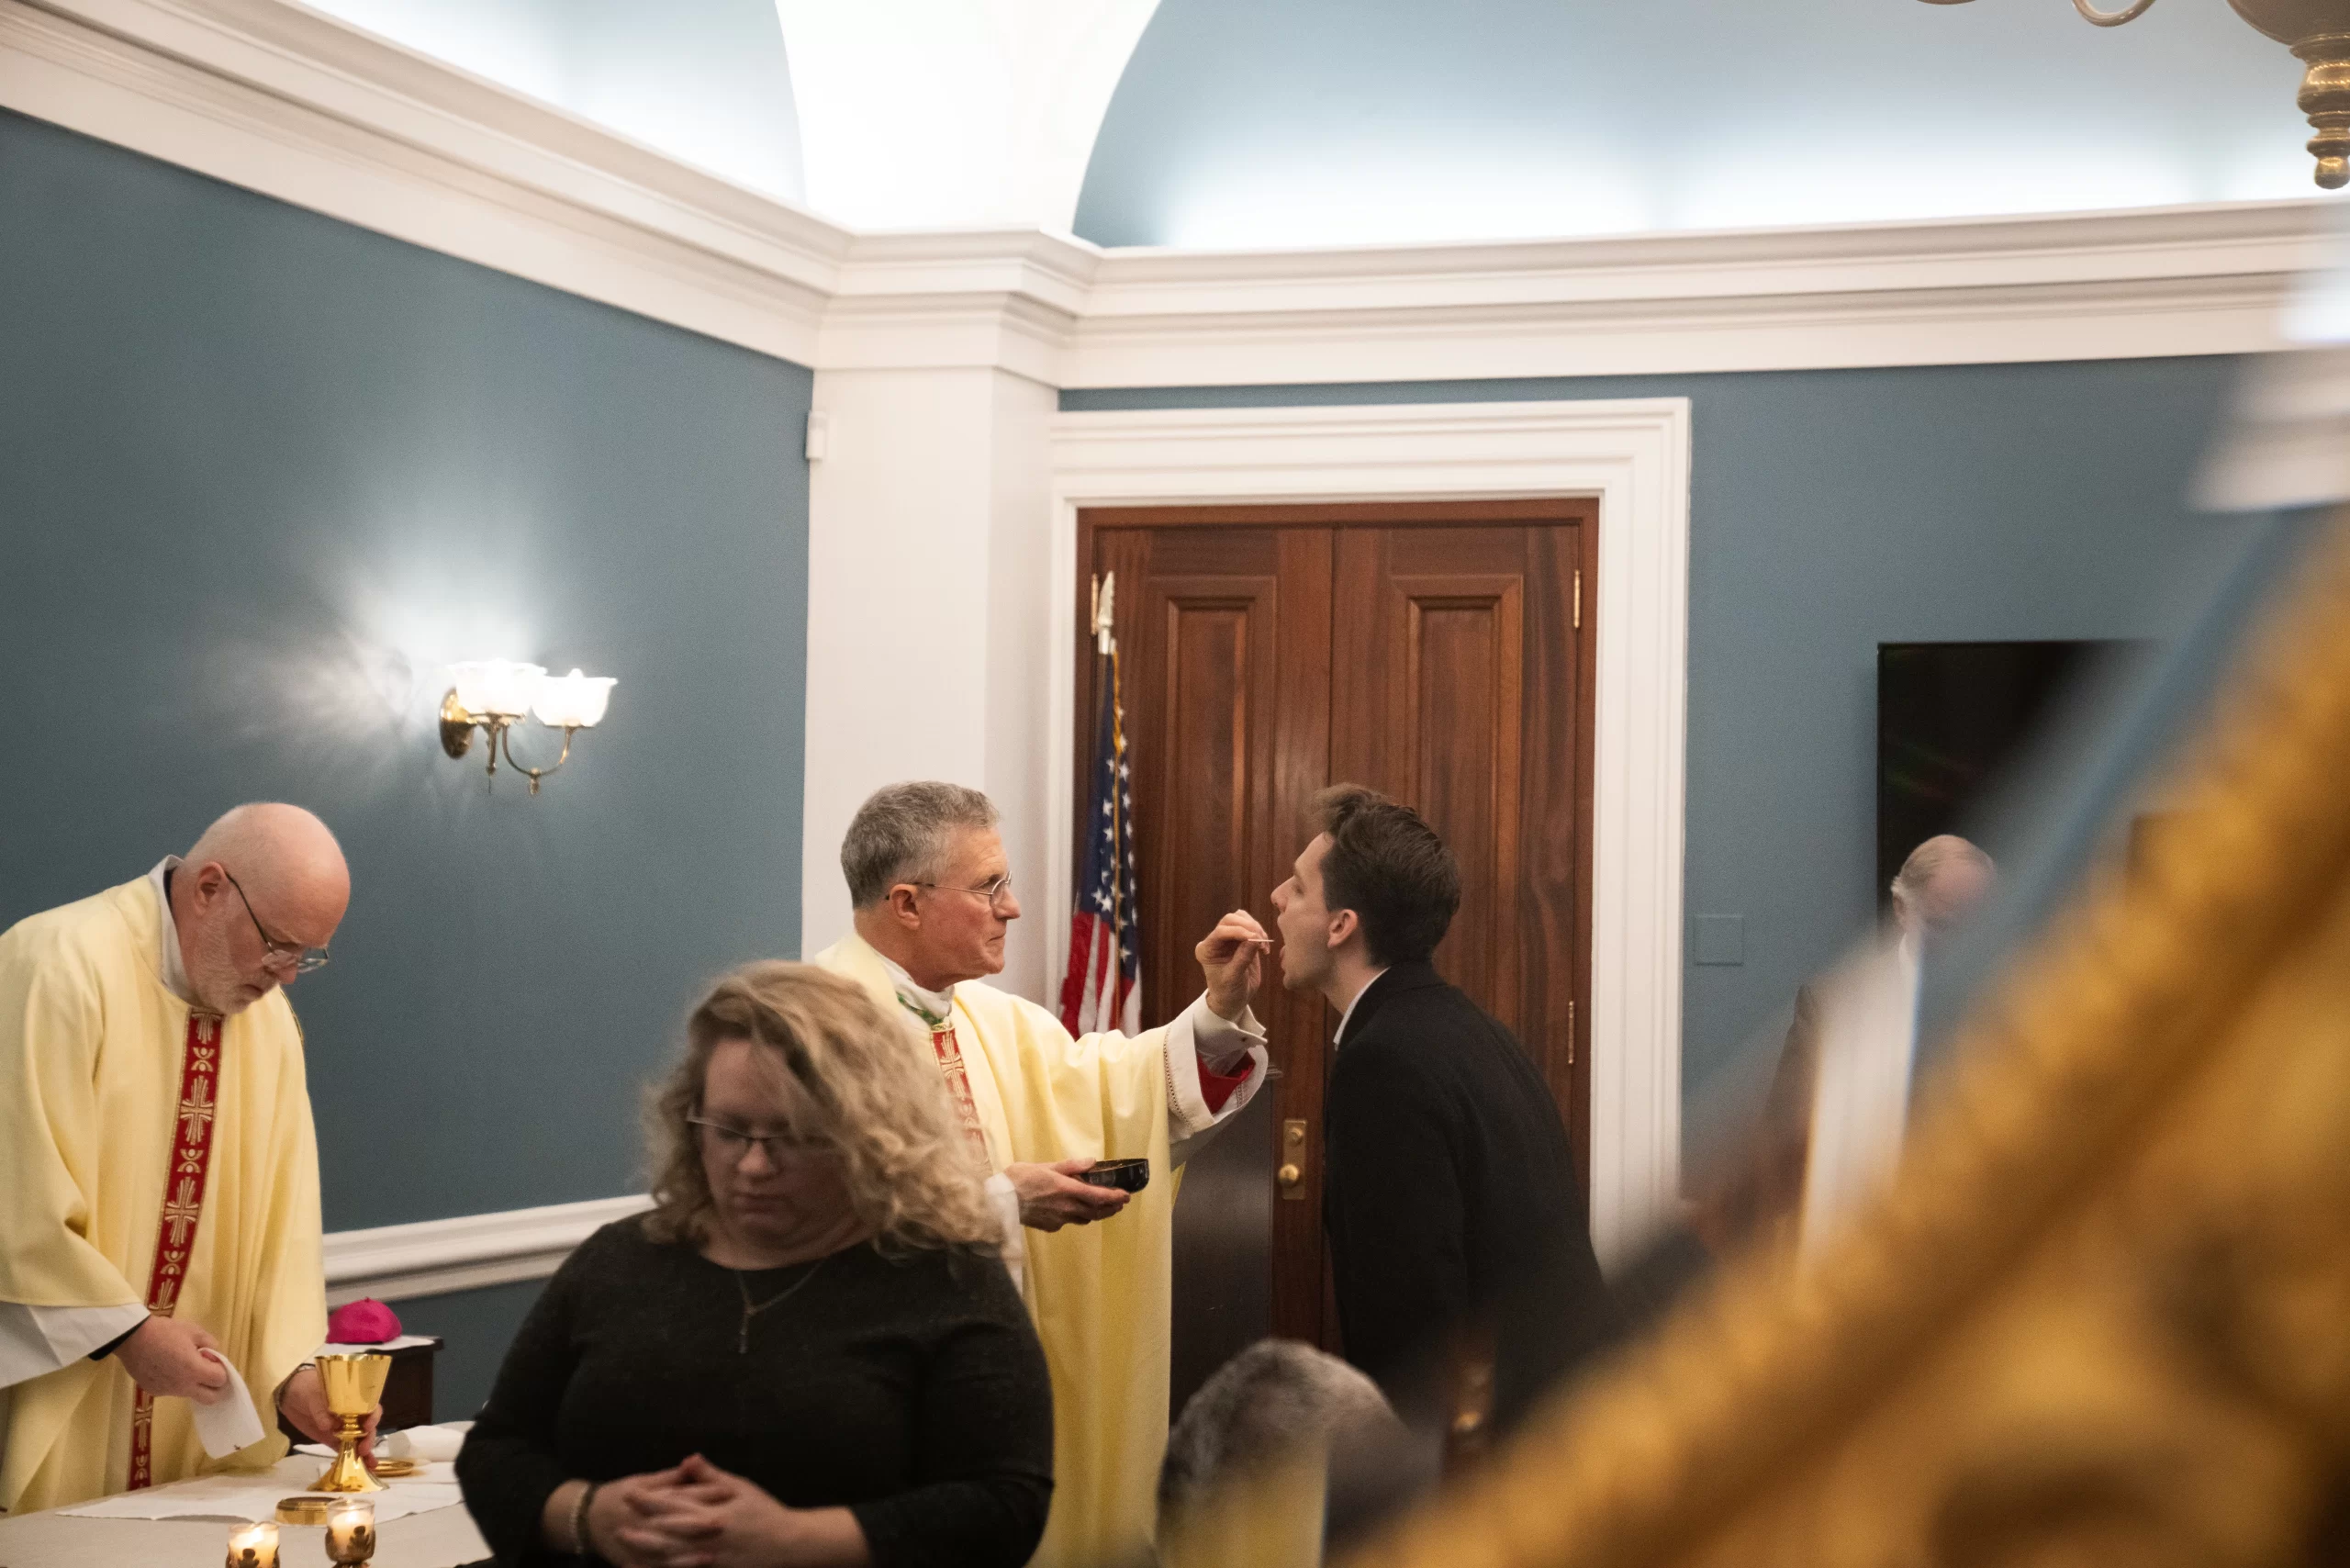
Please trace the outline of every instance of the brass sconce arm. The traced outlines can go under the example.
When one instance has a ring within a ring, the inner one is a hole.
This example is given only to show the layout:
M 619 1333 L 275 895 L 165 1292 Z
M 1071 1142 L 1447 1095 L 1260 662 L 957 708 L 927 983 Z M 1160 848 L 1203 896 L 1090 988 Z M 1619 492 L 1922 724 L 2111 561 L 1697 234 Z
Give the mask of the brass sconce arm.
M 440 738 L 444 753 L 453 759 L 462 758 L 469 752 L 476 728 L 487 738 L 485 750 L 486 776 L 494 778 L 502 749 L 509 767 L 529 778 L 529 794 L 537 795 L 542 778 L 560 769 L 568 760 L 579 725 L 563 725 L 563 745 L 556 761 L 543 767 L 533 768 L 520 763 L 511 751 L 511 735 L 520 720 L 511 716 L 473 714 L 461 705 L 453 688 L 445 696 L 439 711 Z
M 494 782 L 501 750 L 509 766 L 528 778 L 530 795 L 537 795 L 542 779 L 566 765 L 578 731 L 597 726 L 605 715 L 615 678 L 587 676 L 575 667 L 567 676 L 552 676 L 540 665 L 505 660 L 475 660 L 449 666 L 454 682 L 439 708 L 438 727 L 442 750 L 454 760 L 468 753 L 476 728 L 487 737 L 485 777 Z M 512 734 L 526 713 L 535 715 L 542 725 L 564 732 L 559 757 L 543 768 L 523 765 L 512 751 Z
M 529 794 L 537 795 L 542 778 L 560 769 L 568 760 L 574 738 L 578 732 L 578 725 L 563 726 L 563 742 L 558 757 L 553 764 L 542 768 L 534 768 L 522 765 L 514 757 L 511 748 L 511 736 L 515 726 L 510 723 L 502 727 L 499 737 L 509 767 L 530 778 Z
M 2074 0 L 2075 7 L 2081 17 L 2095 26 L 2103 27 L 2119 26 L 2135 19 L 2145 12 L 2154 4 L 2154 0 L 2136 0 L 2119 10 L 2109 12 L 2098 10 L 2089 0 Z

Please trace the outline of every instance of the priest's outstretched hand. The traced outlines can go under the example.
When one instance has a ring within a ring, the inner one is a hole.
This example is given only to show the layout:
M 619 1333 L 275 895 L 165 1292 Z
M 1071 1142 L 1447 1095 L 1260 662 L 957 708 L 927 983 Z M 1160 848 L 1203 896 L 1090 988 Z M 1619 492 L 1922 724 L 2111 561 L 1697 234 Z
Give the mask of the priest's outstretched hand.
M 1218 1017 L 1237 1023 L 1248 1009 L 1261 982 L 1264 956 L 1272 944 L 1261 924 L 1246 910 L 1237 910 L 1225 914 L 1194 950 L 1205 976 L 1208 1006 Z
M 1125 1207 L 1132 1195 L 1124 1191 L 1088 1184 L 1076 1178 L 1097 1162 L 1089 1158 L 1076 1158 L 1051 1164 L 1013 1163 L 1002 1172 L 1012 1182 L 1019 1202 L 1023 1226 L 1052 1233 L 1070 1224 L 1087 1224 L 1113 1215 Z

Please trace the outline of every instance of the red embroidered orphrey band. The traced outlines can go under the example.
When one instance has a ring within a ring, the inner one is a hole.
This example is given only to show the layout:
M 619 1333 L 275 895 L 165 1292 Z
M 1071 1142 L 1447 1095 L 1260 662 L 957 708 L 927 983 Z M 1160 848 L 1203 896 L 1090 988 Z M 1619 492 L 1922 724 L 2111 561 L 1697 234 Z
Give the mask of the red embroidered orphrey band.
M 173 1144 L 146 1305 L 151 1314 L 169 1317 L 173 1314 L 191 1259 L 207 1191 L 218 1078 L 220 1019 L 207 1014 L 191 1014 L 187 1029 Z M 129 1477 L 129 1489 L 144 1489 L 152 1484 L 151 1437 L 153 1397 L 142 1388 L 134 1394 Z
M 957 1034 L 951 1020 L 933 1025 L 931 1037 L 934 1050 L 945 1078 L 965 1137 L 984 1167 L 992 1170 L 982 1125 L 979 1120 Z

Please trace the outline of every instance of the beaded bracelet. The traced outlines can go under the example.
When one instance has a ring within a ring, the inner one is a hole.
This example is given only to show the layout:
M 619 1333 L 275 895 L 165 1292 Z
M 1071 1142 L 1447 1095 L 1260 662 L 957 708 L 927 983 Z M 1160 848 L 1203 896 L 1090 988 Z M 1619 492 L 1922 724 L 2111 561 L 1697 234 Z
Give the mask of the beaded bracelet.
M 571 1519 L 576 1554 L 583 1558 L 592 1557 L 593 1551 L 588 1533 L 588 1516 L 591 1504 L 599 1484 L 590 1482 L 586 1485 L 575 1505 Z

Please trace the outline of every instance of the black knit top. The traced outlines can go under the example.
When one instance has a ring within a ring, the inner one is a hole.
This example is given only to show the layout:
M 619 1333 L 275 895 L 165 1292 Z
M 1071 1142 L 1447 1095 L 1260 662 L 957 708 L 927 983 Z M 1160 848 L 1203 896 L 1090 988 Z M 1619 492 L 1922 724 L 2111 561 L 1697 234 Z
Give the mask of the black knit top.
M 555 1273 L 519 1332 L 456 1463 L 465 1502 L 500 1563 L 518 1568 L 576 1562 L 540 1544 L 545 1498 L 567 1478 L 604 1481 L 668 1468 L 697 1452 L 794 1507 L 850 1506 L 880 1568 L 946 1563 L 1017 1568 L 1032 1554 L 1044 1528 L 1052 1485 L 1051 1395 L 1045 1360 L 1023 1304 L 1000 1261 L 972 1253 L 921 1250 L 892 1258 L 866 1243 L 811 1265 L 741 1274 L 754 1302 L 766 1303 L 814 1271 L 793 1294 L 752 1318 L 743 1351 L 743 1291 L 735 1274 L 686 1245 L 655 1243 L 633 1217 L 600 1228 Z

